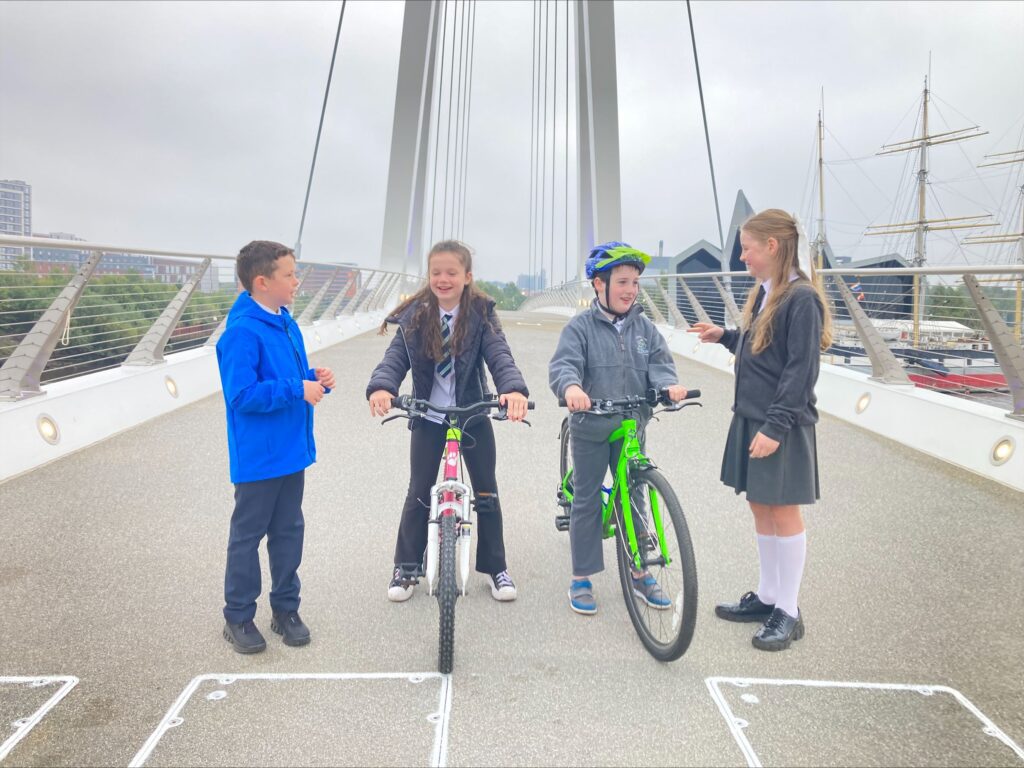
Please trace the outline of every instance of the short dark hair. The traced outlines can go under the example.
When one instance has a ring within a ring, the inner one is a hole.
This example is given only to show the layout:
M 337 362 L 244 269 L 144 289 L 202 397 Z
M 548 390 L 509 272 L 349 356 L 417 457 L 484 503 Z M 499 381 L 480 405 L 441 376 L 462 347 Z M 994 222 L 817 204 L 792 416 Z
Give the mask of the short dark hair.
M 276 267 L 277 260 L 286 256 L 294 256 L 294 251 L 290 248 L 277 242 L 256 240 L 249 243 L 240 250 L 236 263 L 236 272 L 239 280 L 247 291 L 251 291 L 254 279 L 258 276 L 271 277 Z

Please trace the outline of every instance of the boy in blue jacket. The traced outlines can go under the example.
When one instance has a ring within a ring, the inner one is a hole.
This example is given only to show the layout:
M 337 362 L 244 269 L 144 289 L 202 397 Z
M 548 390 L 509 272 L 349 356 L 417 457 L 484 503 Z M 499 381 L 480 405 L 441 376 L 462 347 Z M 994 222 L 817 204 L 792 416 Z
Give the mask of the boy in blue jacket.
M 266 535 L 272 582 L 269 598 L 273 617 L 271 627 L 290 647 L 308 644 L 311 633 L 298 615 L 300 582 L 297 571 L 302 555 L 304 523 L 302 507 L 305 468 L 316 461 L 313 431 L 313 408 L 336 383 L 330 368 L 310 369 L 300 329 L 288 311 L 298 285 L 294 252 L 286 246 L 270 241 L 252 241 L 241 250 L 237 259 L 237 276 L 244 289 L 235 302 L 216 350 L 226 407 L 231 482 L 235 484 L 235 507 L 231 518 L 225 578 L 224 637 L 239 653 L 258 653 L 267 645 L 253 621 L 261 588 L 261 571 L 257 547 Z

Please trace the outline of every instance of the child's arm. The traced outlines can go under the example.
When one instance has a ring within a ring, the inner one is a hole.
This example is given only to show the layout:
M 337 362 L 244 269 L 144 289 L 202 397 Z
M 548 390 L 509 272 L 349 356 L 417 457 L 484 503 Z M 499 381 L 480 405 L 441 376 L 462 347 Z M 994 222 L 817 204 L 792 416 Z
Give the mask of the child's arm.
M 306 397 L 305 383 L 298 373 L 293 377 L 281 378 L 259 381 L 257 374 L 259 355 L 259 345 L 255 334 L 242 330 L 237 330 L 229 336 L 222 337 L 223 344 L 217 344 L 217 354 L 223 389 L 227 401 L 234 410 L 244 413 L 263 413 L 279 409 Z M 308 382 L 317 386 L 315 382 Z
M 403 330 L 399 328 L 388 347 L 383 358 L 373 371 L 366 389 L 366 396 L 368 400 L 373 393 L 380 390 L 388 391 L 393 397 L 397 397 L 400 386 L 411 366 Z
M 658 390 L 669 388 L 678 385 L 678 377 L 675 362 L 672 354 L 662 335 L 652 323 L 649 328 L 648 346 L 649 350 L 648 361 L 648 381 L 650 386 Z
M 699 340 L 704 343 L 719 343 L 726 347 L 730 352 L 735 353 L 740 334 L 738 330 L 732 329 L 725 329 L 708 322 L 696 322 L 686 332 L 699 334 Z
M 566 397 L 566 392 L 569 387 L 574 385 L 582 389 L 582 382 L 586 364 L 587 345 L 585 336 L 574 323 L 570 322 L 562 330 L 556 350 L 549 364 L 549 386 L 557 398 L 561 399 Z
M 760 429 L 761 434 L 780 442 L 791 429 L 800 413 L 806 408 L 814 387 L 814 370 L 819 363 L 822 326 L 822 310 L 816 294 L 811 290 L 795 290 L 788 301 L 789 305 L 786 333 L 787 359 L 777 385 L 774 397 L 766 412 L 766 422 Z
M 514 359 L 493 306 L 489 303 L 481 343 L 481 352 L 500 395 L 517 392 L 528 398 L 529 392 L 525 380 Z

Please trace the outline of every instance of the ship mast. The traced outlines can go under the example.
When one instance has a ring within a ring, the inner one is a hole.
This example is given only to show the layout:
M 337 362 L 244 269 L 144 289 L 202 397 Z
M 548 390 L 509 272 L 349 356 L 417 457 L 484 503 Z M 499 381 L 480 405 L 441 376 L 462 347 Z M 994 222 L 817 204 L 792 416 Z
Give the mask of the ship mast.
M 924 267 L 927 260 L 927 232 L 933 231 L 985 227 L 991 227 L 995 222 L 979 220 L 992 218 L 990 214 L 974 216 L 928 219 L 926 207 L 926 193 L 928 174 L 928 147 L 946 143 L 957 142 L 988 134 L 975 126 L 929 135 L 929 104 L 930 98 L 929 79 L 926 75 L 922 99 L 922 132 L 919 137 L 882 146 L 878 156 L 917 150 L 919 154 L 917 177 L 918 187 L 918 219 L 914 221 L 882 225 L 874 225 L 867 227 L 865 235 L 879 236 L 915 233 L 914 267 Z M 925 294 L 928 283 L 915 273 L 913 294 L 914 342 L 915 346 L 919 343 L 920 325 L 924 317 Z
M 1020 231 L 995 235 L 980 235 L 970 236 L 964 239 L 963 244 L 976 245 L 1001 244 L 1014 242 L 1018 243 L 1017 254 L 1017 263 L 1024 267 L 1024 184 L 1020 186 L 1021 202 L 1021 216 Z M 1018 343 L 1022 341 L 1022 316 L 1024 288 L 1024 273 L 1018 273 L 1015 280 L 1016 286 L 1015 317 L 1015 336 Z M 1020 163 L 1024 163 L 1024 148 L 1013 151 L 986 155 L 984 159 L 1005 158 L 978 165 L 979 168 Z

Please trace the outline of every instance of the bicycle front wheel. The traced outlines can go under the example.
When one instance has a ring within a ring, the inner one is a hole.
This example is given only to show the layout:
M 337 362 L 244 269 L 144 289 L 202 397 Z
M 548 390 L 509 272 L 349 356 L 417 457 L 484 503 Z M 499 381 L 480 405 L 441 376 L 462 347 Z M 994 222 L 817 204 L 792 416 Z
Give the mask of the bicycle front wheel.
M 456 575 L 456 554 L 457 536 L 456 519 L 454 515 L 448 514 L 441 517 L 439 572 L 437 595 L 439 607 L 439 631 L 438 670 L 445 675 L 452 672 L 454 648 L 455 606 L 458 595 L 458 589 Z
M 621 502 L 616 501 L 616 548 L 620 581 L 630 618 L 643 644 L 654 657 L 662 661 L 674 661 L 684 654 L 692 640 L 697 616 L 697 577 L 691 539 L 681 505 L 666 478 L 654 468 L 632 472 L 631 512 L 643 569 L 637 571 L 624 524 Z M 660 519 L 664 532 L 665 548 L 660 547 L 655 519 Z

